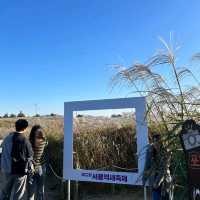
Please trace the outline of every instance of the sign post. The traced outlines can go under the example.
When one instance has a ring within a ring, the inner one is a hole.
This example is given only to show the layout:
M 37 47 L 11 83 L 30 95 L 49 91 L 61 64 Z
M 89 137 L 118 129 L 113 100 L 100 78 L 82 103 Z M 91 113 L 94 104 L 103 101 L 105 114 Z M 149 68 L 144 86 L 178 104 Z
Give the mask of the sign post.
M 68 180 L 68 200 L 70 200 L 71 196 L 71 186 L 70 188 L 71 184 L 70 180 Z
M 147 188 L 148 187 L 144 186 L 144 200 L 147 200 Z
M 183 149 L 185 154 L 187 166 L 188 179 L 189 193 L 189 200 L 200 200 L 200 126 L 193 120 L 186 120 L 183 125 L 181 130 L 180 137 Z

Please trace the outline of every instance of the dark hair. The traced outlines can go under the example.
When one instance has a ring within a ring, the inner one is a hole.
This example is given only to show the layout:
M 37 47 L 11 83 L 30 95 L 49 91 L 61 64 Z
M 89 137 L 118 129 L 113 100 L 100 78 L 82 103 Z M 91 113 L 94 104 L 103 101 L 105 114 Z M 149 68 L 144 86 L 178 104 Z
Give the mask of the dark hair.
M 187 131 L 189 129 L 194 129 L 192 130 L 198 129 L 198 126 L 196 122 L 192 119 L 189 119 L 185 121 L 182 125 L 182 129 L 185 131 Z
M 161 135 L 157 133 L 155 133 L 154 135 L 153 133 L 152 140 L 155 141 L 155 140 L 158 141 L 161 139 Z
M 42 129 L 43 128 L 39 125 L 34 125 L 31 130 L 30 134 L 29 139 L 33 147 L 35 146 L 35 143 L 36 133 L 38 129 Z M 44 134 L 42 131 L 41 137 L 44 138 L 45 138 Z
M 15 127 L 17 132 L 25 130 L 28 126 L 28 121 L 24 119 L 20 119 L 15 122 Z

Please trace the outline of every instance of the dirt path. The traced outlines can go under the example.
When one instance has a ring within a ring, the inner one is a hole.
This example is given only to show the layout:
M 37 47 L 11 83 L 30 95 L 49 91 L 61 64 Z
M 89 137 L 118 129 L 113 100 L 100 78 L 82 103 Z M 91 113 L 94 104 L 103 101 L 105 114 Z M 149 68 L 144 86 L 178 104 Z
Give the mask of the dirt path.
M 46 193 L 45 195 L 47 200 L 60 200 L 60 193 L 58 192 L 59 188 L 59 186 L 56 180 L 52 177 L 48 177 L 46 181 Z M 0 189 L 1 191 L 2 183 L 2 176 L 0 173 Z
M 77 199 L 80 200 L 143 200 L 143 191 L 142 189 L 138 189 L 134 191 L 127 191 L 121 192 L 118 194 L 93 194 L 93 195 L 88 192 L 80 191 L 80 193 L 85 193 L 85 194 L 80 196 L 83 196 Z M 46 195 L 46 200 L 61 200 L 61 196 L 62 196 L 60 191 L 61 191 L 60 185 L 59 185 L 57 180 L 53 177 L 47 177 L 46 182 L 46 192 L 45 197 Z M 0 173 L 0 190 L 2 186 L 2 177 Z M 150 198 L 147 199 L 150 200 Z
M 130 186 L 130 187 L 122 189 L 122 188 L 120 189 L 119 187 L 117 188 L 113 191 L 112 189 L 110 190 L 107 189 L 106 192 L 104 189 L 104 191 L 98 188 L 99 185 L 97 185 L 97 187 L 94 184 L 91 190 L 89 190 L 88 189 L 88 188 L 83 189 L 83 188 L 79 190 L 79 195 L 82 196 L 77 199 L 80 200 L 144 200 L 144 192 L 143 188 L 139 187 Z M 148 200 L 150 200 L 150 193 L 148 189 Z M 96 189 L 94 188 L 96 187 Z
M 142 192 L 136 192 L 134 193 L 126 193 L 122 194 L 124 193 L 113 195 L 109 195 L 107 194 L 108 195 L 93 196 L 89 196 L 85 198 L 82 199 L 85 200 L 144 200 Z M 151 198 L 147 199 L 150 200 L 150 199 Z

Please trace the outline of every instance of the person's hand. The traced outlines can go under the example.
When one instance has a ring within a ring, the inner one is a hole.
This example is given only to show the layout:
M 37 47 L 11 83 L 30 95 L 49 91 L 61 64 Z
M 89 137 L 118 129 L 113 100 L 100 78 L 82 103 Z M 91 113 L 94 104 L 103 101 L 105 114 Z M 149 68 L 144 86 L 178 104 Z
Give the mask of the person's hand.
M 31 163 L 30 170 L 29 171 L 30 175 L 34 175 L 35 171 L 35 169 L 33 163 Z

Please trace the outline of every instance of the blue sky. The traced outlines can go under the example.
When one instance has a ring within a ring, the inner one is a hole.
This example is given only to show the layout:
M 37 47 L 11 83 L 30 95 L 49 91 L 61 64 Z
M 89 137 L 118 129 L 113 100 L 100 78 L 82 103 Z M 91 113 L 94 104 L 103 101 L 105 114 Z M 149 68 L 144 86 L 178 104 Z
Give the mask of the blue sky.
M 0 75 L 1 95 L 0 114 L 9 113 L 16 113 L 21 110 L 28 114 L 35 114 L 34 104 L 38 104 L 38 109 L 41 114 L 53 112 L 63 114 L 63 101 L 98 99 L 125 97 L 129 91 L 124 88 L 117 88 L 110 93 L 110 80 L 114 73 L 109 64 L 115 64 L 115 63 L 128 65 L 135 61 L 144 61 L 154 53 L 156 49 L 160 47 L 158 35 L 168 39 L 171 31 L 175 33 L 177 41 L 181 44 L 182 48 L 180 55 L 182 62 L 187 61 L 193 53 L 200 52 L 200 28 L 199 24 L 200 14 L 200 0 L 169 0 L 167 1 L 155 0 L 57 0 L 0 0 L 0 65 L 1 71 Z

